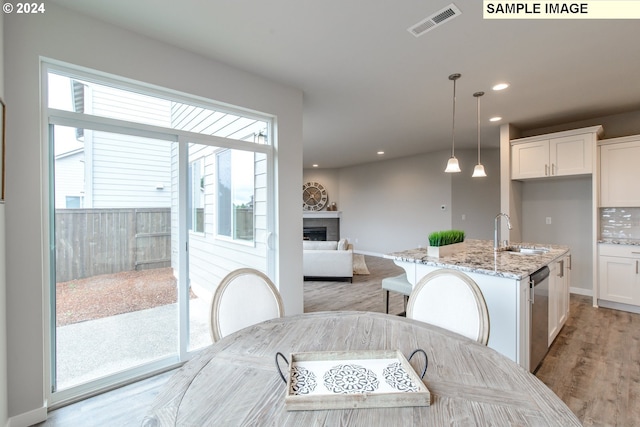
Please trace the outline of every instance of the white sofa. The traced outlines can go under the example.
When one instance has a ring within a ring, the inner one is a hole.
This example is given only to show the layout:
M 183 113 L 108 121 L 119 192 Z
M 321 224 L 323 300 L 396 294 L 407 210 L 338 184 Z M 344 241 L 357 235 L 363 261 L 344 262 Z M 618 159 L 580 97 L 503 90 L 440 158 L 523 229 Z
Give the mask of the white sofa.
M 305 278 L 342 278 L 352 281 L 353 277 L 353 247 L 345 238 L 338 241 L 315 241 L 303 240 L 303 273 Z

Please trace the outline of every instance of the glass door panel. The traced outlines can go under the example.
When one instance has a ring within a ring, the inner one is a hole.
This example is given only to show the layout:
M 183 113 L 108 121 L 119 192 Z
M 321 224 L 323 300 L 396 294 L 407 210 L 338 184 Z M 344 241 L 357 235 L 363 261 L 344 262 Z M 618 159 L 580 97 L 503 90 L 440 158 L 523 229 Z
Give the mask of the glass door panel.
M 178 284 L 176 262 L 172 245 L 176 243 L 177 228 L 174 187 L 177 143 L 110 132 L 54 126 L 52 155 L 53 179 L 52 261 L 54 265 L 52 299 L 55 305 L 54 360 L 54 390 L 66 389 L 171 356 L 178 356 Z
M 190 289 L 189 332 L 189 351 L 211 344 L 209 328 L 209 310 L 214 291 L 224 276 L 237 268 L 252 267 L 268 273 L 267 220 L 267 158 L 266 154 L 195 143 L 188 143 L 188 200 L 187 215 L 189 247 L 188 265 Z

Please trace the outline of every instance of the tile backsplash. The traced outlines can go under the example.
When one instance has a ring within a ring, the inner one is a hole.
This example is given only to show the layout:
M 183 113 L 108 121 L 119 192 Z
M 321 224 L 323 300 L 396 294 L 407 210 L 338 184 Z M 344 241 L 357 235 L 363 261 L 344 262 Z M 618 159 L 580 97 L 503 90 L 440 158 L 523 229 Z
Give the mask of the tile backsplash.
M 600 239 L 636 239 L 640 240 L 640 207 L 632 207 L 630 208 L 600 208 Z

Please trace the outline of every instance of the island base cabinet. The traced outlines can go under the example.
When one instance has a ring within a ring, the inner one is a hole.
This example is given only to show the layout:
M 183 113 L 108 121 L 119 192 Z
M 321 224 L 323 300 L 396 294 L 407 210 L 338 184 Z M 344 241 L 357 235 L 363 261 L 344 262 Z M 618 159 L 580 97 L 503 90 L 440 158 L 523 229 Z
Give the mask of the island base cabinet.
M 527 310 L 528 300 L 521 304 L 521 297 L 528 298 L 529 292 L 521 292 L 521 284 L 519 280 L 474 273 L 463 272 L 477 283 L 482 292 L 488 307 L 490 326 L 490 330 L 488 346 L 513 360 L 524 368 L 528 369 L 528 340 L 529 319 Z M 406 270 L 408 279 L 414 286 L 425 275 L 440 268 L 421 264 L 397 262 L 395 263 Z M 528 280 L 526 280 L 526 288 L 528 288 Z
M 550 265 L 549 288 L 549 316 L 548 345 L 550 346 L 557 336 L 567 320 L 569 311 L 570 274 L 570 256 L 566 256 L 555 262 Z

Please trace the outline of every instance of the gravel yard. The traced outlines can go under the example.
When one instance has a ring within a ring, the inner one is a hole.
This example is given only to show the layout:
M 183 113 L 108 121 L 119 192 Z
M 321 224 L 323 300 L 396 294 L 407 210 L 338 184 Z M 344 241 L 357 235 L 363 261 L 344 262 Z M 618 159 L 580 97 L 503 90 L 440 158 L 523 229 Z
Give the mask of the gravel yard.
M 157 269 L 125 272 L 95 276 L 87 278 L 58 283 L 56 287 L 56 323 L 58 327 L 74 323 L 171 304 L 177 301 L 176 279 L 173 275 L 173 269 L 169 267 Z

